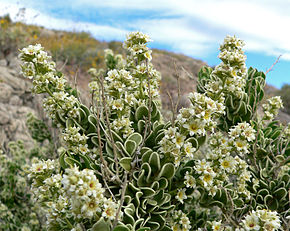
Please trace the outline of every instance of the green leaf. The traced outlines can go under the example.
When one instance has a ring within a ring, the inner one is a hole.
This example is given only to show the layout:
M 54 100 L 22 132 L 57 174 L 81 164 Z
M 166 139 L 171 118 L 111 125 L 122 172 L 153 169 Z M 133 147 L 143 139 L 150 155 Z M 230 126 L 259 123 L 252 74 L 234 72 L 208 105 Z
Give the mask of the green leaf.
M 145 121 L 143 120 L 139 120 L 138 123 L 137 127 L 138 125 L 138 131 L 139 133 L 143 133 L 143 131 L 145 128 Z
M 146 227 L 142 227 L 144 228 L 140 228 L 136 231 L 150 231 L 150 230 L 149 226 L 148 228 Z M 171 229 L 170 228 L 170 230 L 171 230 Z
M 175 169 L 173 164 L 171 163 L 165 163 L 167 164 L 163 165 L 161 170 L 158 176 L 159 178 L 164 177 L 167 179 L 171 179 L 173 176 L 175 172 Z
M 97 131 L 96 124 L 97 126 L 97 120 L 93 115 L 89 115 L 88 117 L 88 121 L 89 127 L 87 131 L 87 133 L 96 133 Z
M 160 168 L 160 160 L 159 155 L 155 152 L 153 152 L 150 157 L 149 160 L 150 167 L 151 167 L 153 172 L 155 172 L 159 170 Z
M 64 152 L 60 155 L 59 160 L 60 166 L 64 169 L 66 169 L 68 166 L 64 159 L 65 157 L 66 152 Z
M 95 223 L 91 229 L 91 231 L 110 231 L 110 227 L 109 227 L 108 223 L 105 222 L 103 217 L 101 217 L 99 221 L 96 223 Z
M 135 113 L 135 117 L 136 121 L 140 121 L 138 120 L 144 119 L 144 117 L 148 117 L 149 110 L 148 109 L 146 106 L 142 105 L 143 106 L 138 107 Z
M 197 139 L 196 139 L 192 137 L 188 139 L 187 138 L 186 142 L 189 142 L 193 145 L 191 146 L 195 148 L 198 149 L 198 145 L 199 147 L 198 143 Z
M 91 162 L 89 158 L 87 156 L 80 154 L 78 154 L 84 162 L 85 168 L 91 169 L 90 168 L 90 162 Z
M 144 197 L 150 197 L 154 195 L 155 193 L 156 192 L 152 189 L 148 187 L 140 187 L 141 191 L 142 190 Z
M 143 137 L 138 133 L 134 133 L 130 135 L 127 139 L 127 140 L 131 140 L 135 142 L 138 147 L 141 143 L 143 139 Z
M 99 145 L 99 141 L 97 136 L 93 136 L 91 137 L 91 141 L 97 148 Z
M 117 226 L 112 230 L 115 231 L 130 231 L 130 230 L 127 226 L 123 225 L 119 225 Z
M 287 190 L 284 188 L 280 188 L 276 190 L 273 192 L 273 196 L 274 195 L 280 200 L 284 199 L 284 196 L 285 198 L 287 194 Z
M 130 157 L 125 157 L 121 159 L 119 163 L 120 163 L 121 167 L 123 167 L 126 171 L 130 171 L 131 170 L 131 166 L 132 158 Z
M 137 145 L 135 141 L 131 140 L 126 140 L 125 144 L 125 148 L 127 152 L 131 155 L 133 155 L 137 148 Z
M 242 207 L 244 204 L 243 200 L 239 199 L 234 199 L 236 200 L 233 200 L 235 205 L 238 207 Z
M 134 225 L 135 221 L 134 218 L 129 214 L 133 211 L 131 209 L 127 208 L 125 209 L 124 210 L 124 214 L 123 221 L 125 224 L 129 224 Z
M 112 130 L 112 132 L 111 130 L 114 141 L 124 142 L 123 141 L 123 140 L 116 132 Z
M 64 160 L 69 166 L 74 167 L 76 164 L 79 168 L 80 167 L 82 166 L 80 162 L 77 160 L 71 157 L 65 157 Z

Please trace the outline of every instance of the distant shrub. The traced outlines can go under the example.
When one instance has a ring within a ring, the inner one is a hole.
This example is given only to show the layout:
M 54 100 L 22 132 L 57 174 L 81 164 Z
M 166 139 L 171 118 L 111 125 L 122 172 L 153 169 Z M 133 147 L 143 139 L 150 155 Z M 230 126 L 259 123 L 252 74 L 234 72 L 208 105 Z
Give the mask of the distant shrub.
M 6 61 L 7 66 L 9 66 L 10 62 L 10 57 L 18 51 L 18 49 L 24 46 L 25 42 L 25 37 L 27 35 L 20 23 L 13 23 L 10 18 L 9 15 L 5 15 L 7 16 L 0 17 L 0 56 L 2 56 Z
M 93 38 L 89 34 L 84 32 L 80 33 L 68 32 L 60 32 L 56 33 L 53 33 L 48 36 L 40 36 L 37 40 L 37 42 L 42 44 L 45 48 L 49 50 L 53 58 L 64 63 L 68 65 L 73 65 L 78 66 L 84 70 L 85 70 L 92 66 L 99 67 L 99 63 L 104 63 L 104 57 L 99 54 L 104 52 L 100 49 L 101 43 Z
M 284 109 L 283 109 L 286 113 L 290 114 L 290 84 L 284 84 L 281 89 L 281 90 L 278 91 L 277 94 L 280 95 L 283 101 L 284 105 Z
M 23 142 L 19 141 L 17 142 L 10 142 L 8 145 L 8 149 L 0 148 L 0 230 L 11 231 L 28 231 L 26 230 L 36 231 L 41 230 L 41 228 L 44 223 L 44 215 L 39 204 L 35 203 L 32 192 L 30 190 L 30 183 L 27 177 L 27 171 L 32 160 L 32 157 L 45 158 L 49 149 L 46 147 L 41 147 L 37 145 L 29 151 L 24 148 Z

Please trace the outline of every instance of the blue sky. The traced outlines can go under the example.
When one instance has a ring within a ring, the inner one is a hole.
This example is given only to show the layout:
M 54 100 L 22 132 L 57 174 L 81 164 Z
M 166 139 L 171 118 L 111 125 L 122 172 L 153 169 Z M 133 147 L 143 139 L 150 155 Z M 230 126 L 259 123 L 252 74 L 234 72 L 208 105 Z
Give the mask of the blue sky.
M 90 32 L 96 39 L 108 41 L 113 40 L 123 41 L 128 32 L 138 30 L 149 34 L 154 41 L 149 45 L 153 48 L 158 48 L 185 54 L 195 58 L 201 59 L 211 65 L 216 65 L 221 61 L 217 58 L 219 45 L 227 34 L 238 36 L 246 42 L 245 50 L 247 57 L 247 67 L 253 66 L 265 72 L 274 63 L 278 56 L 282 55 L 279 62 L 267 76 L 267 82 L 279 88 L 285 83 L 290 83 L 290 0 L 284 0 L 177 0 L 117 0 L 113 1 L 107 0 L 74 0 L 70 1 L 50 0 L 24 0 L 20 1 L 8 0 L 0 0 L 0 14 L 10 13 L 13 18 L 17 19 L 16 15 L 20 7 L 26 7 L 25 17 L 19 20 L 44 26 L 48 28 Z

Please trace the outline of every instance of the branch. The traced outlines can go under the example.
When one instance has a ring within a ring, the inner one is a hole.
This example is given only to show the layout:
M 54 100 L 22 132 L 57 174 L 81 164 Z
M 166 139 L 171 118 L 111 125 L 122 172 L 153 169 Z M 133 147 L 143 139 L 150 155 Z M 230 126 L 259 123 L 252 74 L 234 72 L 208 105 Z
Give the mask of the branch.
M 266 70 L 265 74 L 267 75 L 271 70 L 272 72 L 273 67 L 278 63 L 282 55 L 279 55 L 277 59 L 276 60 L 268 70 Z
M 180 76 L 177 71 L 176 62 L 174 62 L 175 71 L 176 79 L 177 77 L 178 92 L 178 96 L 177 101 L 175 107 L 175 112 L 177 115 L 178 111 L 178 107 L 180 102 L 181 94 L 180 80 Z M 175 116 L 173 119 L 175 120 Z
M 117 182 L 119 182 L 120 184 L 121 180 L 119 178 L 119 165 L 118 158 L 117 154 L 116 147 L 112 133 L 111 128 L 111 126 L 108 113 L 107 103 L 105 95 L 103 80 L 104 81 L 102 74 L 100 77 L 100 82 L 99 80 L 101 87 L 102 97 L 103 105 L 105 113 L 105 116 L 109 133 L 109 135 L 111 139 L 112 146 L 114 155 L 114 159 L 116 166 L 116 175 L 115 175 Z
M 147 74 L 148 90 L 149 98 L 148 113 L 149 132 L 148 132 L 150 135 L 151 127 L 151 116 L 152 98 L 150 84 L 150 79 L 149 68 L 148 59 L 146 59 L 146 64 Z
M 126 187 L 127 189 L 128 176 L 127 178 L 127 173 L 125 170 L 125 180 L 122 185 L 122 191 L 121 195 L 120 204 L 117 211 L 116 216 L 116 217 L 113 224 L 113 229 L 117 224 L 119 215 L 124 202 Z
M 166 92 L 168 96 L 171 103 L 172 115 L 172 119 L 171 124 L 172 122 L 172 127 L 174 127 L 175 115 L 174 103 L 171 95 L 168 90 Z

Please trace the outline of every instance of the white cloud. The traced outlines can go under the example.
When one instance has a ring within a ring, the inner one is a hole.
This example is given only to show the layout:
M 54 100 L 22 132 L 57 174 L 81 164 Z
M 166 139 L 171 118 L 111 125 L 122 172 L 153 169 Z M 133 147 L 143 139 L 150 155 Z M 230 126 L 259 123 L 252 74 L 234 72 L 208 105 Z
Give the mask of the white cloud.
M 126 34 L 129 30 L 141 30 L 149 34 L 154 39 L 156 43 L 163 44 L 175 51 L 184 53 L 188 55 L 203 57 L 209 52 L 213 52 L 212 48 L 216 48 L 226 34 L 235 34 L 246 41 L 246 50 L 259 52 L 269 55 L 273 55 L 277 56 L 282 53 L 284 59 L 290 60 L 290 30 L 287 25 L 290 25 L 290 2 L 287 0 L 233 0 L 178 0 L 119 0 L 115 1 L 109 0 L 75 0 L 69 2 L 72 9 L 80 9 L 88 8 L 92 10 L 103 9 L 109 12 L 112 10 L 123 12 L 130 10 L 138 12 L 143 11 L 149 11 L 160 12 L 160 18 L 149 19 L 145 17 L 137 21 L 120 24 L 120 29 L 113 26 L 99 25 L 91 23 L 75 22 L 70 20 L 58 19 L 49 16 L 27 7 L 27 23 L 35 23 L 50 28 L 65 30 L 81 30 L 90 31 L 97 39 L 112 40 L 124 40 Z M 0 3 L 0 13 L 7 11 L 11 12 L 15 15 L 19 7 L 17 4 L 11 4 L 7 9 L 8 1 L 4 1 L 4 3 Z M 65 3 L 56 1 L 51 4 L 62 5 Z M 164 14 L 170 18 L 162 18 Z M 33 17 L 38 14 L 37 19 Z
M 46 28 L 51 29 L 71 31 L 84 31 L 89 32 L 95 37 L 101 40 L 111 40 L 112 38 L 118 40 L 123 40 L 128 32 L 127 30 L 120 28 L 113 27 L 104 25 L 99 25 L 91 23 L 77 22 L 70 20 L 55 18 L 45 14 L 41 13 L 41 12 L 31 8 L 26 8 L 25 13 L 25 17 L 24 21 L 29 24 L 34 24 L 42 26 Z M 19 11 L 19 5 L 2 3 L 0 1 L 0 15 L 2 15 L 9 13 L 12 19 L 17 19 L 17 14 Z

